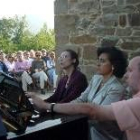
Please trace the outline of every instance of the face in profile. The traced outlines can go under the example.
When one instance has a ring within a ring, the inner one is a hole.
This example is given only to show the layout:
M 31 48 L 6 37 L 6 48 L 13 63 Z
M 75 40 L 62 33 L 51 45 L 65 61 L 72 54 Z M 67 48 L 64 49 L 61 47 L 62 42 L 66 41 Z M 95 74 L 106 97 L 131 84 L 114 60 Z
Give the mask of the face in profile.
M 133 59 L 131 60 L 127 69 L 127 71 L 124 76 L 126 82 L 130 88 L 133 92 L 134 93 L 135 93 L 139 90 L 140 86 L 139 84 L 140 82 L 140 71 L 138 67 L 138 62 L 140 62 L 140 57 L 138 61 L 138 59 Z
M 73 67 L 73 62 L 74 64 L 75 59 L 72 59 L 70 53 L 66 51 L 65 51 L 63 52 L 62 52 L 59 58 L 59 62 L 60 66 L 62 69 L 66 69 L 70 67 Z
M 104 53 L 103 53 L 99 56 L 98 61 L 98 68 L 97 72 L 102 75 L 108 75 L 112 73 L 112 65 L 110 61 L 109 62 L 108 54 Z

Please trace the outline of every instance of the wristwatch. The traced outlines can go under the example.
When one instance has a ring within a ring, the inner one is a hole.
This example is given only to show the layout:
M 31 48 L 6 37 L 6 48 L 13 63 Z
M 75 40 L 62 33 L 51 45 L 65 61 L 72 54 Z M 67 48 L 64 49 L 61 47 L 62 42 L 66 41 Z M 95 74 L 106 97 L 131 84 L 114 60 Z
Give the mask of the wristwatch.
M 54 113 L 54 107 L 56 103 L 51 103 L 50 108 L 50 112 L 53 113 Z

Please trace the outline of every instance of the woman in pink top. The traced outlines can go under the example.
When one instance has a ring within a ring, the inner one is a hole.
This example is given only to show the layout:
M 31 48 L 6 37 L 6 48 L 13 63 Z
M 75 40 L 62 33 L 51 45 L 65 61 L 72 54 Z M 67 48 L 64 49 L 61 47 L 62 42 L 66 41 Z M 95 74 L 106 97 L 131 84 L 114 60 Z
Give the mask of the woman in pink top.
M 120 101 L 121 102 L 112 103 L 112 105 L 102 105 L 104 106 L 97 105 L 93 103 L 79 103 L 73 104 L 75 103 L 59 104 L 52 104 L 44 102 L 43 100 L 31 93 L 27 93 L 29 94 L 26 96 L 32 97 L 34 105 L 40 110 L 45 110 L 43 111 L 49 110 L 52 112 L 56 112 L 61 113 L 74 115 L 77 114 L 82 114 L 86 115 L 91 119 L 96 119 L 100 121 L 111 120 L 116 120 L 121 130 L 126 132 L 126 134 L 127 140 L 140 140 L 140 56 L 137 56 L 130 61 L 127 71 L 125 75 L 126 82 L 127 82 L 133 94 L 134 95 L 132 99 Z

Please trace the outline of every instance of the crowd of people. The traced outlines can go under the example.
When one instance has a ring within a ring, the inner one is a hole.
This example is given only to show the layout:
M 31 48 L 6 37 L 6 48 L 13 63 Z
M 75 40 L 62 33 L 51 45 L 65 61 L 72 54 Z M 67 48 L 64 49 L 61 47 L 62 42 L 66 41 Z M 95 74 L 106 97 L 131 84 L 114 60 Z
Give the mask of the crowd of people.
M 45 94 L 45 90 L 44 90 L 46 82 L 50 87 L 55 88 L 56 88 L 56 80 L 57 76 L 55 70 L 55 63 L 56 65 L 55 57 L 55 53 L 54 51 L 50 51 L 49 53 L 44 49 L 40 50 L 42 51 L 33 51 L 35 50 L 27 51 L 19 51 L 16 53 L 5 54 L 2 50 L 0 53 L 0 71 L 4 72 L 12 76 L 20 82 L 22 86 L 23 91 L 27 92 L 29 87 L 35 88 L 36 86 L 36 82 L 39 82 L 39 86 L 42 94 Z

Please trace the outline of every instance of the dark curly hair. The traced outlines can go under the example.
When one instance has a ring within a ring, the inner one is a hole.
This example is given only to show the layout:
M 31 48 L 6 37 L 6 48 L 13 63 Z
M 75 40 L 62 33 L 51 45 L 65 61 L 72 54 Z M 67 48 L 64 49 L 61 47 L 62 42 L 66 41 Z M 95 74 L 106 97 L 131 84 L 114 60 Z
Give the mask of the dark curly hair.
M 75 59 L 76 60 L 73 64 L 76 69 L 79 64 L 79 61 L 78 54 L 74 51 L 70 49 L 66 49 L 65 51 L 67 51 L 70 55 L 71 59 Z
M 97 49 L 97 53 L 98 57 L 103 53 L 107 54 L 109 59 L 109 60 L 113 66 L 114 68 L 113 73 L 116 77 L 121 78 L 122 78 L 126 71 L 127 66 L 128 64 L 127 59 L 127 55 L 122 51 L 115 47 L 111 47 L 103 46 L 104 47 L 100 47 Z

